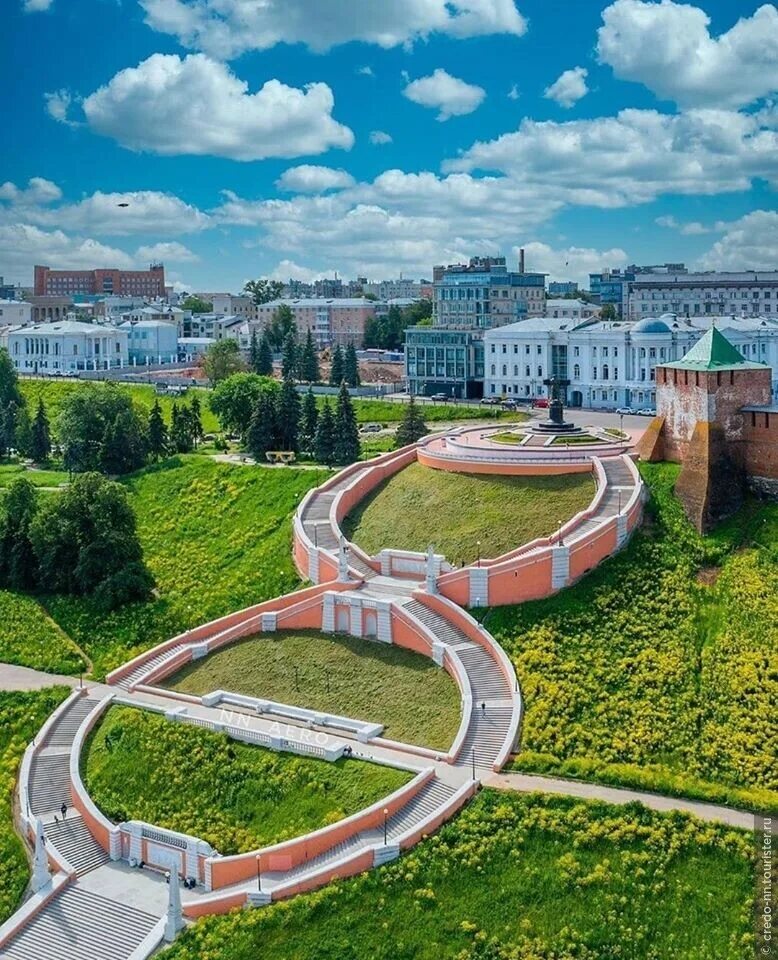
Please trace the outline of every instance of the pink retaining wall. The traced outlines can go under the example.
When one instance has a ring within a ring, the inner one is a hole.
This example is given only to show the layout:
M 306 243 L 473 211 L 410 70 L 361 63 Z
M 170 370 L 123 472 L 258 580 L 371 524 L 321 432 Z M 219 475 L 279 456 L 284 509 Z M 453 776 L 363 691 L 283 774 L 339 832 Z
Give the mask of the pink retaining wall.
M 388 816 L 392 815 L 409 801 L 434 774 L 434 770 L 428 769 L 387 798 L 341 821 L 304 836 L 287 841 L 262 850 L 233 856 L 217 858 L 211 861 L 211 881 L 213 890 L 255 878 L 257 873 L 257 856 L 260 856 L 260 869 L 266 872 L 287 870 L 319 855 L 359 832 L 382 825 L 384 808 L 389 811 Z
M 418 449 L 418 461 L 425 466 L 446 471 L 479 474 L 522 475 L 555 475 L 590 472 L 591 466 L 589 462 L 520 463 L 522 462 L 506 463 L 448 458 L 436 455 L 431 449 Z

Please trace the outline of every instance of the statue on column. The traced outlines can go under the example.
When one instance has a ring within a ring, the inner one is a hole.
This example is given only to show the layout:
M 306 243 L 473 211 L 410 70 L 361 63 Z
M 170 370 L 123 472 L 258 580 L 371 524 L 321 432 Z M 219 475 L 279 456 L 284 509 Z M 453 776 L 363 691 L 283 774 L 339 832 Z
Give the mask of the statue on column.
M 339 582 L 348 582 L 349 578 L 348 567 L 348 547 L 345 538 L 341 535 L 339 543 L 338 572 L 338 578 Z
M 50 882 L 51 878 L 48 862 L 48 858 L 45 845 L 45 838 L 42 820 L 36 817 L 35 824 L 36 833 L 35 841 L 32 880 L 32 890 L 37 893 Z
M 437 593 L 436 581 L 435 558 L 434 549 L 431 543 L 428 547 L 426 559 L 426 588 L 428 593 L 433 594 Z

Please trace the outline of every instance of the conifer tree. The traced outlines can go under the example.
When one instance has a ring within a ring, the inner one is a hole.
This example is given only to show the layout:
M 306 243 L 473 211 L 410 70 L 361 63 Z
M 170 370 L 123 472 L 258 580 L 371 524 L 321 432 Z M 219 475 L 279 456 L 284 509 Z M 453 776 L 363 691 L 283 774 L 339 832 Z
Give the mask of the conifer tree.
M 26 407 L 23 403 L 22 405 L 16 408 L 15 414 L 14 437 L 14 445 L 18 453 L 24 457 L 31 457 L 32 441 L 32 427 Z
M 297 452 L 299 448 L 300 399 L 294 383 L 291 379 L 284 379 L 282 386 L 278 406 L 277 435 L 281 449 Z
M 51 451 L 50 429 L 48 420 L 42 398 L 39 398 L 36 414 L 32 427 L 32 433 L 30 449 L 30 455 L 35 462 L 43 462 L 48 459 Z
M 395 446 L 398 448 L 415 442 L 424 436 L 429 432 L 423 416 L 412 395 L 403 413 L 403 417 L 396 433 Z
M 18 406 L 22 405 L 23 399 L 18 384 L 18 376 L 8 350 L 4 347 L 0 347 L 0 408 L 5 410 L 11 402 Z
M 282 376 L 284 380 L 293 379 L 297 376 L 298 370 L 298 351 L 294 333 L 290 332 L 284 340 L 282 358 Z
M 148 428 L 148 443 L 150 456 L 155 461 L 165 456 L 168 445 L 168 432 L 167 427 L 164 421 L 158 398 L 155 402 L 149 415 Z
M 276 401 L 274 393 L 263 391 L 257 399 L 246 436 L 246 445 L 248 450 L 257 462 L 264 462 L 266 451 L 276 449 Z
M 170 433 L 169 435 L 170 445 L 175 452 L 180 453 L 190 453 L 193 447 L 193 442 L 191 418 L 188 408 L 182 408 L 181 410 L 175 402 L 172 408 Z
M 260 358 L 260 348 L 256 328 L 251 331 L 249 354 L 249 366 L 251 371 L 255 373 L 259 373 L 258 369 Z
M 273 372 L 273 361 L 272 350 L 270 340 L 266 332 L 264 332 L 260 340 L 257 367 L 255 372 L 261 376 L 272 376 Z
M 343 382 L 337 399 L 335 418 L 335 459 L 337 463 L 345 465 L 357 461 L 360 454 L 360 444 L 355 411 L 345 382 Z
M 308 329 L 300 360 L 300 374 L 302 379 L 310 383 L 318 382 L 320 378 L 318 359 L 318 354 L 311 330 Z
M 335 422 L 329 401 L 325 401 L 318 418 L 315 440 L 315 456 L 316 460 L 327 465 L 335 464 Z
M 318 410 L 315 397 L 310 386 L 303 400 L 300 428 L 300 445 L 302 449 L 309 453 L 314 452 L 318 419 Z
M 339 387 L 344 379 L 345 375 L 345 366 L 343 352 L 339 344 L 332 355 L 332 362 L 330 376 L 330 385 Z
M 203 440 L 205 434 L 202 422 L 202 417 L 201 404 L 197 393 L 193 393 L 189 409 L 189 416 L 193 439 L 194 447 L 197 448 L 197 444 Z
M 344 378 L 347 384 L 351 387 L 358 387 L 360 384 L 360 380 L 357 355 L 353 342 L 349 342 L 345 352 L 344 365 Z

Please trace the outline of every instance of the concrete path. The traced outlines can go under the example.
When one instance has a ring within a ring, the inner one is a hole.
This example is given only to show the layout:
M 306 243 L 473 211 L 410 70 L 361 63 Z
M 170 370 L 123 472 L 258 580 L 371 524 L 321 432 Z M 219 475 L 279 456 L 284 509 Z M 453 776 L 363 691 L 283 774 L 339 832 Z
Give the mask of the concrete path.
M 540 792 L 557 794 L 589 800 L 598 800 L 614 804 L 625 804 L 636 801 L 651 809 L 662 812 L 683 811 L 706 821 L 715 821 L 746 830 L 754 830 L 755 817 L 752 813 L 736 810 L 732 808 L 647 792 L 612 787 L 586 782 L 517 773 L 499 773 L 481 778 L 484 785 L 499 789 L 526 792 Z
M 47 673 L 20 666 L 0 663 L 0 691 L 30 691 L 58 685 L 65 685 L 72 688 L 79 684 L 79 677 L 66 676 Z

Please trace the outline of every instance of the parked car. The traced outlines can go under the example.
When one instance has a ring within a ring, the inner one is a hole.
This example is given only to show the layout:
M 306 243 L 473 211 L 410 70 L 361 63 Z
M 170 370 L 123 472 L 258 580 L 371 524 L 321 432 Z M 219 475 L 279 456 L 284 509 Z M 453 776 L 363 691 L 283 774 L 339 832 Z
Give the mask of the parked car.
M 484 397 L 479 400 L 480 404 L 489 405 L 497 405 L 501 402 L 499 398 L 495 397 Z
M 619 415 L 634 415 L 635 411 L 630 407 L 618 407 L 615 412 Z
M 445 401 L 449 399 L 447 394 L 442 392 L 431 395 L 430 399 L 433 401 Z
M 638 416 L 656 417 L 656 410 L 651 408 L 642 408 L 637 411 Z
M 502 401 L 502 405 L 505 409 L 512 410 L 517 407 L 517 401 L 514 399 L 507 399 Z
M 547 409 L 549 406 L 549 402 L 547 398 L 542 397 L 540 398 L 535 398 L 532 402 L 532 407 L 534 408 Z
M 378 433 L 383 429 L 381 425 L 377 423 L 366 423 L 360 428 L 360 432 L 365 434 L 370 433 Z

